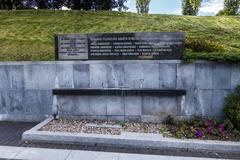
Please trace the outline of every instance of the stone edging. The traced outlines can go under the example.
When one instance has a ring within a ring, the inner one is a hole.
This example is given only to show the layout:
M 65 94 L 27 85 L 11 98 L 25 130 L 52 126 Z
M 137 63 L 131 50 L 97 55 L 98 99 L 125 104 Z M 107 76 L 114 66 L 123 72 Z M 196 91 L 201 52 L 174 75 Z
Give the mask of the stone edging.
M 201 140 L 192 140 L 194 139 L 183 140 L 171 138 L 165 138 L 161 135 L 157 134 L 135 133 L 128 132 L 124 132 L 120 135 L 103 135 L 97 134 L 75 133 L 60 132 L 38 131 L 38 130 L 52 120 L 52 117 L 47 119 L 31 129 L 23 133 L 22 140 L 26 141 L 41 142 L 53 143 L 70 144 L 81 144 L 96 145 L 94 144 L 117 146 L 139 148 L 157 149 L 168 148 L 178 149 L 201 150 L 215 151 L 232 152 L 240 152 L 240 142 L 223 141 Z

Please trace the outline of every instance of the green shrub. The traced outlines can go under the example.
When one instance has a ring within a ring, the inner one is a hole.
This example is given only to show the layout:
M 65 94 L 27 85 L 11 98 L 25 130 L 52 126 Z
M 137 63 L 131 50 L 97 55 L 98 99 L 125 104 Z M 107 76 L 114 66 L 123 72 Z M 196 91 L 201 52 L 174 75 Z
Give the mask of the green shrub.
M 233 125 L 235 129 L 240 130 L 240 86 L 237 86 L 233 93 L 232 93 L 228 95 L 226 101 L 227 99 L 226 107 L 225 105 L 224 111 L 226 115 L 227 119 L 231 120 L 230 121 Z
M 168 115 L 164 122 L 165 124 L 170 125 L 175 125 L 175 121 L 173 117 L 169 115 Z
M 194 116 L 191 120 L 191 125 L 195 127 L 202 127 L 203 125 L 203 121 L 202 117 L 198 116 Z
M 225 48 L 221 45 L 216 43 L 216 42 L 208 40 L 205 39 L 207 38 L 200 38 L 194 39 L 196 38 L 192 39 L 194 38 L 188 38 L 185 45 L 186 47 L 186 48 L 190 49 L 194 52 L 210 52 L 223 51 L 224 49 Z
M 193 52 L 190 50 L 186 50 L 186 53 L 185 53 L 183 58 L 185 62 L 190 63 L 194 61 L 199 59 L 203 59 L 212 61 L 221 62 L 226 62 L 239 63 L 240 61 L 240 54 L 236 53 L 222 52 L 210 52 L 212 53 L 204 52 Z
M 224 121 L 224 125 L 226 129 L 226 130 L 230 131 L 234 129 L 234 127 L 231 121 L 232 120 L 227 119 Z

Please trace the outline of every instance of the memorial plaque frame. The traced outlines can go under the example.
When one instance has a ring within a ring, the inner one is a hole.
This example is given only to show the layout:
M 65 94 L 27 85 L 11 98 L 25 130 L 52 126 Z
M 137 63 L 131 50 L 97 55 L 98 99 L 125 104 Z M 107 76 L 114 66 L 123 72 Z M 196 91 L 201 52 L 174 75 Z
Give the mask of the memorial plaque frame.
M 134 32 L 130 33 L 101 33 L 79 34 L 73 34 L 55 35 L 55 59 L 58 60 L 177 60 L 182 59 L 184 50 L 185 42 L 185 32 Z M 72 36 L 79 37 L 84 36 L 86 41 L 86 46 L 82 57 L 72 58 L 68 58 L 68 54 L 70 57 L 75 52 L 77 56 L 81 55 L 77 53 L 77 49 L 83 49 L 78 46 L 82 44 L 76 44 L 66 41 L 66 43 L 60 43 L 66 46 L 62 48 L 59 43 L 59 37 L 64 36 Z M 62 57 L 67 57 L 67 58 L 61 58 L 58 53 L 62 53 Z M 63 51 L 61 52 L 59 51 L 59 47 Z

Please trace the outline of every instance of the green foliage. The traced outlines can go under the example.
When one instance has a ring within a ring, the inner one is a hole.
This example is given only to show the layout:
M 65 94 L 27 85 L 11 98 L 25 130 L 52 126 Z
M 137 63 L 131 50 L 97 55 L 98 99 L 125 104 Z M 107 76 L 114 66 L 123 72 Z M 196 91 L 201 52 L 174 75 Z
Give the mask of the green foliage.
M 240 61 L 240 54 L 238 53 L 221 52 L 209 52 L 211 53 L 205 52 L 192 52 L 191 50 L 187 50 L 185 54 L 184 55 L 183 59 L 186 63 L 190 63 L 196 60 L 200 59 L 213 61 L 220 62 L 226 62 L 239 63 Z
M 54 60 L 54 34 L 82 33 L 103 32 L 176 32 L 180 31 L 186 33 L 186 50 L 184 56 L 185 62 L 190 62 L 194 60 L 201 59 L 212 60 L 222 62 L 240 62 L 240 17 L 236 16 L 221 16 L 207 17 L 160 15 L 136 14 L 130 13 L 103 11 L 74 11 L 38 10 L 20 10 L 16 11 L 0 11 L 0 61 L 29 61 Z
M 126 126 L 126 122 L 124 121 L 120 121 L 120 123 L 121 127 L 125 128 Z
M 195 127 L 202 127 L 204 125 L 202 117 L 198 116 L 194 116 L 190 121 L 190 125 L 194 126 Z
M 227 119 L 231 120 L 230 121 L 237 130 L 240 130 L 240 86 L 237 86 L 233 93 L 232 93 L 228 95 L 226 101 L 227 99 L 226 105 L 224 109 Z
M 224 0 L 224 9 L 218 12 L 220 13 L 216 14 L 219 16 L 220 15 L 237 15 L 238 13 L 239 8 L 240 4 L 240 0 Z
M 182 3 L 182 14 L 185 15 L 191 15 L 196 16 L 198 12 L 201 5 L 202 0 L 183 0 Z
M 137 12 L 140 13 L 148 13 L 149 11 L 149 5 L 151 0 L 136 0 L 136 4 Z
M 234 129 L 234 125 L 232 124 L 231 120 L 227 119 L 224 121 L 224 123 L 226 130 L 229 130 L 230 131 Z
M 202 38 L 198 37 L 200 38 L 194 39 L 189 38 L 186 43 L 185 46 L 190 49 L 194 52 L 209 52 L 224 51 L 224 47 L 221 45 L 213 42 L 213 41 Z
M 168 115 L 164 122 L 165 124 L 170 125 L 174 125 L 175 123 L 175 121 L 173 117 L 169 115 Z

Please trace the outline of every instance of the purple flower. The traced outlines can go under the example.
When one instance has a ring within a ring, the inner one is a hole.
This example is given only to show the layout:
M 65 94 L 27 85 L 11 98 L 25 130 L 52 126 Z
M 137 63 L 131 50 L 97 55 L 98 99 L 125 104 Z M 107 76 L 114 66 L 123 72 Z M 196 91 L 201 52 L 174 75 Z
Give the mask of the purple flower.
M 195 134 L 197 138 L 202 138 L 204 136 L 204 132 L 202 130 L 198 129 L 197 129 Z
M 224 124 L 220 124 L 218 127 L 221 134 L 224 134 Z

